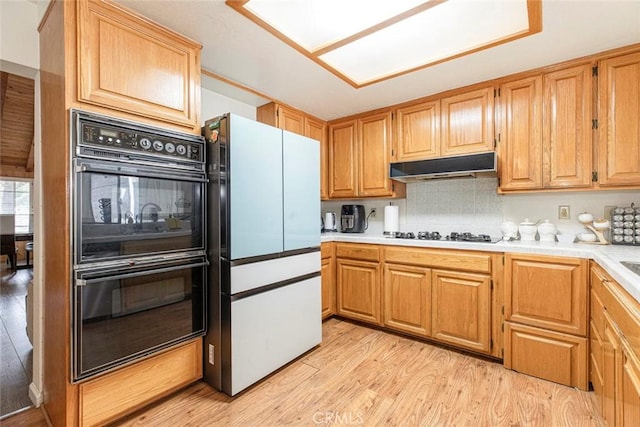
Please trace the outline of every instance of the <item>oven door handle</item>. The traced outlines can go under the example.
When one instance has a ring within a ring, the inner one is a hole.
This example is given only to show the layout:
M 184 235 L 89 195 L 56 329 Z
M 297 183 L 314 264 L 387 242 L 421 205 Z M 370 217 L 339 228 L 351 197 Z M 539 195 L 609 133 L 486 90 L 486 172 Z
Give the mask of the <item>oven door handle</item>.
M 105 279 L 116 280 L 142 276 L 150 274 L 162 273 L 199 267 L 207 266 L 210 264 L 206 261 L 188 264 L 180 264 L 167 267 L 155 268 L 148 268 L 131 272 L 127 272 L 117 273 L 122 270 L 101 271 L 98 273 L 84 272 L 81 277 L 77 277 L 75 281 L 75 287 L 84 287 L 94 282 L 98 282 Z M 88 276 L 94 276 L 92 277 L 84 278 Z
M 82 159 L 76 159 L 75 173 L 92 172 L 133 176 L 137 176 L 166 179 L 172 179 L 185 181 L 206 182 L 206 176 L 202 173 L 183 173 L 166 169 L 159 168 L 128 165 L 122 163 L 112 164 L 96 161 L 89 161 Z

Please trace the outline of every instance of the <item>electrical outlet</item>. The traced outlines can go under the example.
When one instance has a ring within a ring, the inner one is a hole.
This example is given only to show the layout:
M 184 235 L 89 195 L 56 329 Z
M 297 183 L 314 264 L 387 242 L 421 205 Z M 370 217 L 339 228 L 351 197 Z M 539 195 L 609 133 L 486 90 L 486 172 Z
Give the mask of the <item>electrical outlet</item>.
M 375 217 L 376 215 L 376 208 L 371 208 L 370 211 L 370 215 L 371 217 Z
M 209 364 L 214 365 L 214 346 L 213 344 L 209 344 L 208 359 L 209 357 Z
M 560 205 L 558 211 L 558 218 L 562 220 L 563 219 L 570 219 L 570 206 L 564 205 Z

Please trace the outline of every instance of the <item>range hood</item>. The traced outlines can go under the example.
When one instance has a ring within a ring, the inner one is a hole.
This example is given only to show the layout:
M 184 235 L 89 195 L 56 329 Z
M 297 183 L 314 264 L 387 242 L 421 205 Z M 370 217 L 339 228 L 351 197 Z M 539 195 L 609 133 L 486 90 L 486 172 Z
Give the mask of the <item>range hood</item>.
M 477 173 L 496 172 L 496 157 L 495 152 L 486 152 L 484 153 L 456 156 L 417 161 L 390 163 L 390 179 L 402 182 L 413 182 L 423 180 L 439 178 L 447 178 L 469 176 L 475 176 Z

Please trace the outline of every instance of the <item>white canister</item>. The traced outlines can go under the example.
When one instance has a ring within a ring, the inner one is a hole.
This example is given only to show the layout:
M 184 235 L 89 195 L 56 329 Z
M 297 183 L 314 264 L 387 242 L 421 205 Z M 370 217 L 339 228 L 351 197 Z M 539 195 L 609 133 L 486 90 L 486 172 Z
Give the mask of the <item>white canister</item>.
M 524 221 L 519 224 L 519 232 L 521 237 L 521 241 L 535 241 L 536 239 L 537 230 L 536 223 L 532 222 L 529 218 L 525 218 Z
M 552 223 L 547 219 L 544 222 L 538 225 L 538 232 L 540 241 L 549 242 L 556 242 L 557 226 Z

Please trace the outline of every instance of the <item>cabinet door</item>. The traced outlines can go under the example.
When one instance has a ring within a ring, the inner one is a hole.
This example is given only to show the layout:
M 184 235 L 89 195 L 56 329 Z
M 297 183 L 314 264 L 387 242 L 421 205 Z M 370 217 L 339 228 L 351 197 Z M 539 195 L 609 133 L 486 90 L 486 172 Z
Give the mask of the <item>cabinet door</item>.
M 335 273 L 335 263 L 333 257 L 321 259 L 321 270 L 322 292 L 322 318 L 324 319 L 334 314 L 335 312 L 335 285 L 334 281 Z
M 432 337 L 441 341 L 480 352 L 487 353 L 491 352 L 491 293 L 490 278 L 485 275 L 438 270 L 434 270 L 432 274 Z
M 431 270 L 427 268 L 415 267 L 393 264 L 385 264 L 384 270 L 383 293 L 383 319 L 385 326 L 418 335 L 429 336 L 431 331 Z
M 544 127 L 543 147 L 545 171 L 543 184 L 545 188 L 562 188 L 585 187 L 591 186 L 592 177 L 592 85 L 591 66 L 589 64 L 545 74 L 544 79 Z
M 622 365 L 620 393 L 621 407 L 621 425 L 628 426 L 640 426 L 640 362 L 629 348 L 623 344 L 622 359 Z
M 542 76 L 534 76 L 527 78 L 503 84 L 500 88 L 501 115 L 500 120 L 500 132 L 498 138 L 498 143 L 500 166 L 500 190 L 521 190 L 540 189 L 542 185 Z
M 440 100 L 435 100 L 405 107 L 396 110 L 396 119 L 395 123 L 396 135 L 395 145 L 396 149 L 395 157 L 394 161 L 406 161 L 433 158 L 440 155 Z
M 340 315 L 362 321 L 379 325 L 381 323 L 380 278 L 380 267 L 378 263 L 337 258 L 337 313 Z
M 618 405 L 619 407 L 620 400 L 618 395 L 622 377 L 621 366 L 622 362 L 622 358 L 619 335 L 611 319 L 605 311 L 604 315 L 605 325 L 604 323 L 603 343 L 603 368 L 602 372 L 603 376 L 603 401 L 602 415 L 608 426 L 621 425 Z
M 441 112 L 442 136 L 441 155 L 446 156 L 490 151 L 494 150 L 494 118 L 493 114 L 494 102 L 494 90 L 492 86 L 448 97 L 441 99 Z
M 84 102 L 190 128 L 199 133 L 200 85 L 200 45 L 164 28 L 125 12 L 107 3 L 96 1 L 78 2 L 78 100 Z
M 504 367 L 509 369 L 569 386 L 578 387 L 584 390 L 588 390 L 587 365 L 587 339 L 570 334 L 560 333 L 510 322 L 505 322 L 505 336 Z
M 505 271 L 506 287 L 505 319 L 520 323 L 552 330 L 586 336 L 588 307 L 587 288 L 587 260 L 583 259 L 507 254 Z
M 599 113 L 598 178 L 600 186 L 640 186 L 640 119 L 640 102 L 640 51 L 632 54 L 625 55 L 605 60 L 600 63 L 598 80 L 599 90 Z
M 304 135 L 305 128 L 304 125 L 304 114 L 298 111 L 291 109 L 278 105 L 277 110 L 278 128 L 292 132 L 300 135 Z
M 391 154 L 391 111 L 358 119 L 358 196 L 362 197 L 383 196 L 391 196 L 393 192 L 392 183 L 389 178 L 389 166 Z
M 352 197 L 356 197 L 356 169 L 357 165 L 356 152 L 356 120 L 348 121 L 329 125 L 329 198 Z
M 315 140 L 319 141 L 320 145 L 320 195 L 323 200 L 328 198 L 328 152 L 327 131 L 327 127 L 325 122 L 307 117 L 305 116 L 304 123 L 305 128 L 304 135 Z

